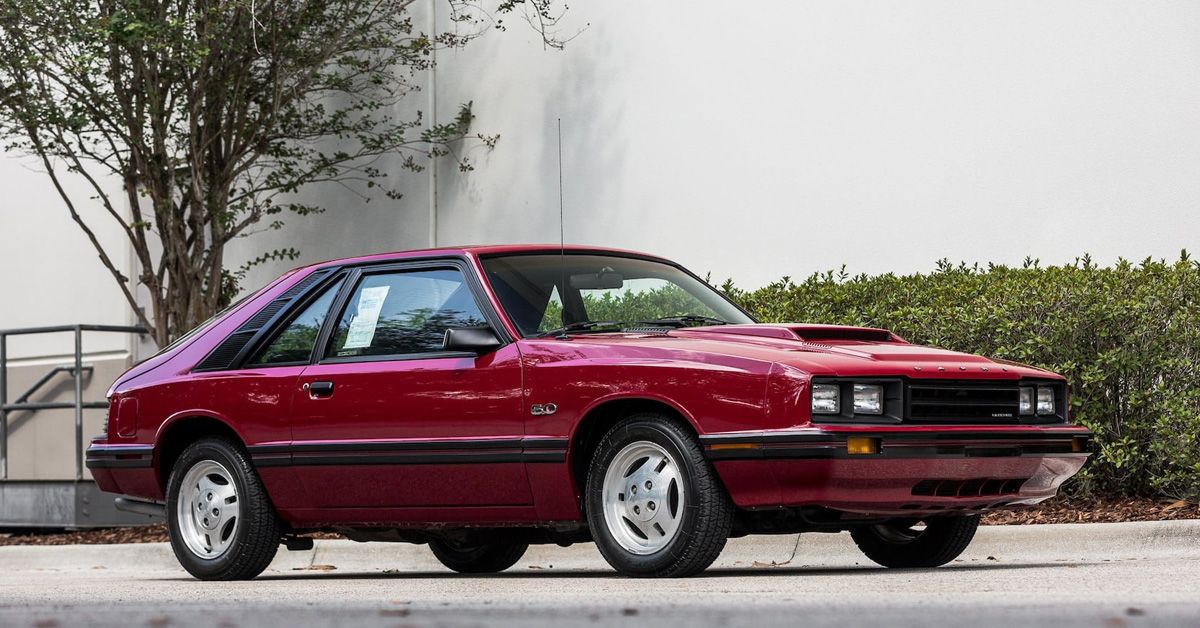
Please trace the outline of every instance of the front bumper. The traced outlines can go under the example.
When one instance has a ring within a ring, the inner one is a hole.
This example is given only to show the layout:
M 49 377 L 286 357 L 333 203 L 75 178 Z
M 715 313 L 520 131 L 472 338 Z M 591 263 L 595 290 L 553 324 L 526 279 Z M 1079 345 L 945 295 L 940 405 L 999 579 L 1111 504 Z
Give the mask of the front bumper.
M 1054 496 L 1062 483 L 1080 470 L 1092 447 L 1092 432 L 1076 426 L 950 427 L 878 427 L 822 426 L 789 430 L 710 434 L 700 437 L 705 450 L 737 506 L 744 508 L 815 506 L 866 514 L 910 514 L 943 511 L 980 511 L 1034 504 Z

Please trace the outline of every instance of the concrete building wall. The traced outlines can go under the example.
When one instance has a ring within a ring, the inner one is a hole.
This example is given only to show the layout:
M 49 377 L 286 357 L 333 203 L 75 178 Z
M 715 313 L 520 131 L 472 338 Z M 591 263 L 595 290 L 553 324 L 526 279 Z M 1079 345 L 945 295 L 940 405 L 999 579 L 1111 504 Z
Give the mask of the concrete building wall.
M 39 162 L 29 157 L 0 153 L 0 258 L 0 329 L 84 323 L 123 325 L 132 323 L 133 317 L 112 276 L 99 262 L 95 250 L 85 235 L 74 223 Z M 129 273 L 131 257 L 119 228 L 90 197 L 90 189 L 79 180 L 67 179 L 66 184 L 83 217 L 95 228 L 97 236 L 106 248 L 116 252 L 114 258 L 123 273 Z M 73 341 L 69 335 L 11 338 L 8 350 L 11 358 L 36 358 L 65 357 L 73 354 Z M 124 350 L 129 345 L 127 339 L 117 336 L 89 336 L 88 351 Z M 111 193 L 120 195 L 120 182 L 111 184 Z

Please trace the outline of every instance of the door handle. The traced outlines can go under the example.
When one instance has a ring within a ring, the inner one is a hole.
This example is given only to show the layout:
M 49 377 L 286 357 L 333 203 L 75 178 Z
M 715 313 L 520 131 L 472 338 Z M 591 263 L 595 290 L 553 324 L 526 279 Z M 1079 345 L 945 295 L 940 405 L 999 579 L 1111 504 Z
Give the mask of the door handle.
M 307 389 L 312 398 L 332 397 L 334 386 L 333 381 L 316 381 L 314 382 L 303 384 L 303 388 Z

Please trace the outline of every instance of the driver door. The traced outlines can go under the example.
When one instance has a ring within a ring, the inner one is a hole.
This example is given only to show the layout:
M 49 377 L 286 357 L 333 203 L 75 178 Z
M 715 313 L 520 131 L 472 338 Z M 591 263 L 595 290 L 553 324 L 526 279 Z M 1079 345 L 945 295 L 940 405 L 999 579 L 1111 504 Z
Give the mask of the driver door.
M 431 263 L 415 263 L 354 271 L 320 343 L 325 347 L 321 360 L 303 370 L 293 408 L 293 463 L 318 508 L 411 508 L 530 505 L 532 498 L 521 452 L 524 424 L 522 415 L 521 369 L 517 345 L 510 343 L 483 355 L 443 350 L 446 329 L 497 324 L 483 312 L 465 267 L 453 261 Z

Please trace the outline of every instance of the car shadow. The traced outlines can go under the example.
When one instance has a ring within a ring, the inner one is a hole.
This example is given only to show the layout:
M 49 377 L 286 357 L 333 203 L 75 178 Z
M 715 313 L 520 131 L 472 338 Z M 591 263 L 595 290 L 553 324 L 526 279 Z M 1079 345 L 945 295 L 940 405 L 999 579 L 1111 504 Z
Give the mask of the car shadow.
M 393 579 L 402 580 L 427 579 L 476 579 L 515 580 L 548 578 L 629 579 L 613 571 L 536 568 L 518 568 L 495 574 L 460 574 L 448 571 L 343 572 L 333 571 L 320 571 L 300 569 L 289 573 L 271 573 L 258 576 L 255 581 L 290 581 Z M 932 569 L 891 569 L 870 565 L 847 567 L 783 566 L 713 568 L 691 578 L 724 578 L 767 577 L 782 575 L 801 576 L 820 576 L 892 573 L 929 573 Z M 1008 564 L 965 564 L 940 567 L 936 571 L 960 571 L 978 572 L 1057 568 L 1076 568 L 1080 563 L 1050 562 Z M 185 577 L 172 580 L 192 580 Z

